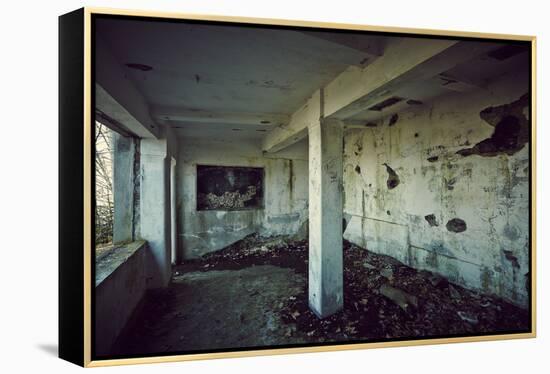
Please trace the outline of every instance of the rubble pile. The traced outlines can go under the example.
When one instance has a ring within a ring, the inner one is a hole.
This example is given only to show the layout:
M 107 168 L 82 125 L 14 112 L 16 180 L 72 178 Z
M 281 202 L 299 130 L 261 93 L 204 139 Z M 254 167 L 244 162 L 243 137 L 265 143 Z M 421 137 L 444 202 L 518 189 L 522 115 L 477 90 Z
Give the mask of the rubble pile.
M 529 313 L 500 299 L 462 288 L 431 272 L 415 270 L 390 257 L 373 253 L 348 242 L 344 242 L 344 310 L 320 321 L 309 309 L 307 286 L 298 294 L 281 301 L 281 317 L 288 325 L 288 334 L 302 334 L 311 342 L 362 340 L 381 340 L 397 338 L 408 338 L 450 336 L 527 331 L 529 327 Z M 252 235 L 222 250 L 205 256 L 197 260 L 188 261 L 176 268 L 176 274 L 188 271 L 203 271 L 233 269 L 266 264 L 290 268 L 307 279 L 308 241 L 290 242 L 282 238 L 262 238 L 257 235 Z

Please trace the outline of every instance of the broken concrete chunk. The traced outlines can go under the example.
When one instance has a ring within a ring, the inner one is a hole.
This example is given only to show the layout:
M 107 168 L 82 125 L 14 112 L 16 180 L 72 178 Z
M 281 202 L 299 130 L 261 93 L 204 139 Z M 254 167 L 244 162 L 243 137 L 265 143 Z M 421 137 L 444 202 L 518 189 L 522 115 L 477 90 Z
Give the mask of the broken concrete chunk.
M 370 270 L 372 269 L 376 269 L 377 268 L 373 265 L 367 262 L 364 262 L 363 265 L 363 267 Z
M 477 317 L 471 313 L 462 311 L 457 311 L 458 316 L 464 321 L 469 323 L 472 324 L 477 324 L 479 321 Z
M 383 284 L 380 288 L 380 293 L 384 296 L 391 300 L 404 310 L 407 310 L 408 306 L 418 307 L 418 301 L 417 297 L 409 294 L 402 290 L 393 287 L 387 284 Z
M 382 276 L 388 279 L 392 279 L 393 277 L 393 272 L 392 268 L 385 268 L 381 270 L 380 273 Z
M 461 299 L 461 295 L 456 288 L 450 284 L 448 285 L 449 293 L 452 299 L 457 300 Z
M 433 274 L 428 278 L 432 286 L 439 288 L 444 288 L 448 283 L 446 279 L 438 275 L 434 274 Z

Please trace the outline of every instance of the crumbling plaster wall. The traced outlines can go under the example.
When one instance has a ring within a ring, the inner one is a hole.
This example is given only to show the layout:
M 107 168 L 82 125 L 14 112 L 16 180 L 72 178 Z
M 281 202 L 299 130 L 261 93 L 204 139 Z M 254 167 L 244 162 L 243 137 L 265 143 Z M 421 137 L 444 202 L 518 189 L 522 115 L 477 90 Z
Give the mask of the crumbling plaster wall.
M 439 273 L 453 282 L 499 296 L 523 307 L 528 306 L 529 252 L 529 146 L 528 142 L 529 110 L 527 95 L 529 76 L 526 71 L 501 78 L 482 89 L 466 93 L 450 93 L 428 104 L 412 105 L 405 111 L 377 122 L 377 127 L 347 130 L 344 139 L 344 214 L 347 224 L 344 235 L 346 239 L 375 252 L 389 255 L 413 267 Z M 516 124 L 510 129 L 501 124 L 511 119 Z
M 251 139 L 235 139 L 221 140 L 201 138 L 181 138 L 179 144 L 179 157 L 177 161 L 177 208 L 179 224 L 178 246 L 179 258 L 195 258 L 209 252 L 215 251 L 256 232 L 264 236 L 285 235 L 300 235 L 304 237 L 307 229 L 308 209 L 308 175 L 307 142 L 303 142 L 275 154 L 262 154 L 259 141 Z M 258 167 L 264 168 L 264 197 L 263 208 L 225 211 L 221 210 L 205 210 L 197 211 L 196 164 L 205 165 Z

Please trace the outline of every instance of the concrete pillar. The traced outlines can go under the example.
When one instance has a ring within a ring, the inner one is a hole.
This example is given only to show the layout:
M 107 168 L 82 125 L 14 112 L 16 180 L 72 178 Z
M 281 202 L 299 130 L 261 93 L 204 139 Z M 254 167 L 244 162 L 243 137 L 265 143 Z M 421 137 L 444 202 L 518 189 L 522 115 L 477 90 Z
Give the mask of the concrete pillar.
M 140 143 L 141 147 L 141 154 L 140 158 L 141 168 L 140 219 L 140 237 L 148 242 L 150 252 L 149 267 L 148 271 L 149 275 L 148 288 L 157 288 L 166 286 L 169 282 L 171 277 L 170 217 L 169 161 L 167 157 L 167 145 L 166 140 L 142 139 Z
M 170 219 L 171 252 L 171 264 L 178 264 L 177 253 L 177 232 L 176 221 L 177 223 L 176 214 L 177 211 L 176 206 L 176 197 L 177 199 L 176 190 L 176 159 L 172 157 L 170 161 Z
M 308 126 L 309 142 L 309 306 L 318 317 L 324 318 L 340 310 L 343 306 L 343 262 L 342 223 L 343 207 L 342 203 L 343 183 L 342 179 L 343 173 L 342 159 L 343 147 L 343 127 L 341 122 L 337 120 L 322 120 Z
M 122 242 L 133 241 L 134 195 L 134 169 L 135 143 L 133 138 L 129 137 L 125 137 L 112 131 L 114 148 L 113 157 L 113 190 L 114 206 L 113 243 L 116 244 Z

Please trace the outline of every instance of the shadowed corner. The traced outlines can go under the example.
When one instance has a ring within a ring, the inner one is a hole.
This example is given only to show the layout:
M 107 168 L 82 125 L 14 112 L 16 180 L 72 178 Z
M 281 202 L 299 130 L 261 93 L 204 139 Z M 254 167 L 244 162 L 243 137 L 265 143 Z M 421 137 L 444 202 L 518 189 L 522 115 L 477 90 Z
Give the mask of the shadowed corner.
M 46 353 L 55 357 L 58 357 L 58 345 L 53 343 L 47 343 L 45 344 L 38 344 L 36 347 L 42 351 Z

